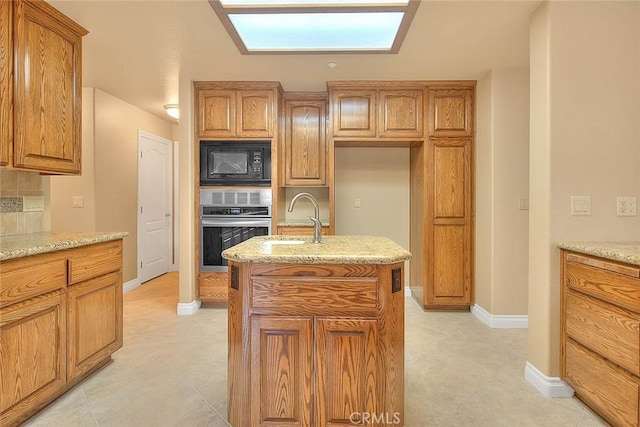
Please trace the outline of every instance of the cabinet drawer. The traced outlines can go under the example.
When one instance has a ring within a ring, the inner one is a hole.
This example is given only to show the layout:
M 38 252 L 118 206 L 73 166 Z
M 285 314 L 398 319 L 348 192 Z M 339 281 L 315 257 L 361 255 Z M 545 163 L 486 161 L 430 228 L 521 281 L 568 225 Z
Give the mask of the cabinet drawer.
M 327 306 L 339 311 L 346 310 L 357 312 L 375 312 L 377 300 L 377 279 L 363 278 L 364 279 L 335 278 L 327 279 L 319 283 L 317 278 L 309 279 L 303 277 L 299 278 L 283 277 L 254 277 L 251 282 L 251 308 L 264 309 L 290 310 L 298 314 L 327 314 Z
M 565 283 L 569 288 L 580 291 L 636 312 L 640 312 L 640 279 L 631 277 L 627 275 L 614 272 L 613 271 L 572 262 L 566 262 L 565 271 Z
M 67 266 L 66 259 L 58 254 L 44 254 L 14 260 L 2 263 L 0 270 L 0 307 L 5 306 L 58 289 L 66 287 L 67 278 Z
M 122 255 L 122 244 L 120 240 L 87 246 L 73 251 L 69 258 L 69 284 L 73 284 L 117 270 L 121 269 Z
M 614 425 L 619 426 L 638 426 L 640 422 L 639 408 L 640 390 L 640 380 L 636 377 L 613 365 L 598 355 L 570 339 L 566 343 L 566 380 L 580 398 L 595 409 L 598 413 Z
M 640 317 L 602 301 L 568 290 L 566 294 L 566 330 L 568 335 L 601 355 L 640 376 Z

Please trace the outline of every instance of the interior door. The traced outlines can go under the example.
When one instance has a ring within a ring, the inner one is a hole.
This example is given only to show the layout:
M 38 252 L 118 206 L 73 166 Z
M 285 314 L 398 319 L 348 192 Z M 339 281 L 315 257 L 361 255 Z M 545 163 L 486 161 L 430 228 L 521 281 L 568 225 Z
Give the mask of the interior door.
M 168 272 L 172 263 L 172 170 L 172 143 L 168 140 L 154 135 L 139 131 L 138 136 L 138 264 L 139 272 L 138 276 L 141 283 Z

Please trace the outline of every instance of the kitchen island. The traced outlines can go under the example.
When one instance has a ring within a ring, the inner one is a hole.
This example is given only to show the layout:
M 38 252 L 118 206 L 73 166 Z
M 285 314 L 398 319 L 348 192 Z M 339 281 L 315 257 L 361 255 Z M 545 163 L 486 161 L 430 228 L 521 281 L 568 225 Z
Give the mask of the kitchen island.
M 228 318 L 229 338 L 228 381 L 228 421 L 235 427 L 273 425 L 318 426 L 354 424 L 377 425 L 403 425 L 404 415 L 404 262 L 412 255 L 389 239 L 369 236 L 323 236 L 322 243 L 314 244 L 309 236 L 266 236 L 253 238 L 224 251 L 221 256 L 229 260 L 229 295 Z

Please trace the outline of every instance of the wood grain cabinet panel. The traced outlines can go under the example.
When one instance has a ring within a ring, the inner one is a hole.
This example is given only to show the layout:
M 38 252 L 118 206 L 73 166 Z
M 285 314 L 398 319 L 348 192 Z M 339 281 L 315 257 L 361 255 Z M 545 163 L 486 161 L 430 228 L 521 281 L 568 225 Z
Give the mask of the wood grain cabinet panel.
M 73 284 L 117 270 L 121 269 L 122 257 L 122 243 L 120 240 L 87 246 L 83 251 L 74 251 L 68 260 L 69 270 L 69 284 Z
M 332 92 L 331 102 L 333 125 L 333 137 L 375 137 L 377 129 L 376 118 L 377 114 L 376 111 L 377 99 L 375 90 L 337 90 Z
M 14 118 L 14 166 L 22 168 L 79 175 L 81 167 L 81 39 L 87 32 L 46 3 L 38 1 L 15 1 L 14 6 L 15 67 Z
M 379 406 L 378 385 L 376 381 L 377 375 L 378 352 L 377 347 L 378 336 L 377 321 L 373 319 L 316 319 L 317 392 L 319 397 L 316 412 L 316 426 L 342 426 L 352 424 L 353 413 L 377 414 Z
M 285 159 L 285 173 L 284 181 L 286 186 L 322 186 L 326 185 L 327 163 L 326 122 L 327 106 L 326 99 L 286 99 L 285 104 L 285 141 L 284 145 Z
M 29 410 L 34 407 L 41 407 L 60 393 L 66 382 L 66 352 L 65 297 L 60 290 L 0 310 L 0 346 L 2 353 L 0 360 L 0 424 L 5 425 L 15 425 L 27 418 Z
M 449 137 L 472 136 L 472 126 L 473 114 L 472 93 L 472 89 L 440 89 L 432 88 L 428 90 L 429 106 L 429 136 Z
M 122 303 L 122 280 L 120 272 L 116 272 L 70 287 L 68 293 L 68 356 L 69 360 L 68 373 L 69 381 L 87 373 L 121 347 L 123 342 Z
M 13 84 L 13 34 L 12 3 L 8 1 L 2 1 L 0 4 L 0 122 L 2 125 L 0 128 L 0 165 L 7 165 L 10 160 L 10 152 L 13 148 L 13 117 L 12 112 Z
M 436 225 L 434 230 L 433 284 L 427 291 L 427 304 L 458 305 L 470 305 L 470 259 L 464 255 L 468 252 L 467 243 L 467 228 L 463 225 Z
M 236 93 L 232 90 L 202 89 L 198 91 L 198 120 L 197 132 L 199 138 L 216 137 L 230 137 L 235 136 L 236 120 Z
M 41 294 L 66 287 L 67 281 L 67 261 L 65 257 L 54 254 L 44 254 L 31 257 L 24 260 L 13 260 L 3 263 L 0 273 L 0 307 L 16 303 Z
M 640 423 L 639 403 L 640 399 L 640 382 L 638 378 L 615 366 L 594 352 L 569 339 L 566 344 L 566 381 L 575 391 L 578 396 L 600 415 L 615 426 L 628 427 L 637 427 Z
M 467 204 L 469 203 L 470 193 L 469 172 L 468 174 L 469 151 L 468 144 L 462 144 L 458 145 L 440 144 L 436 144 L 434 148 L 434 186 L 435 190 L 434 195 L 434 214 L 435 218 L 465 218 L 467 215 Z
M 423 137 L 423 90 L 380 90 L 379 95 L 379 136 L 384 137 L 414 137 L 420 139 Z
M 313 325 L 312 318 L 290 318 L 251 316 L 251 426 L 312 426 L 313 362 L 312 356 L 313 340 Z
M 566 332 L 568 336 L 588 347 L 635 374 L 640 376 L 640 317 L 615 306 L 580 293 L 568 290 L 566 296 Z
M 228 275 L 224 272 L 201 272 L 199 274 L 198 299 L 204 303 L 214 305 L 218 304 L 223 305 L 227 303 L 228 293 L 227 289 L 228 283 Z
M 312 236 L 314 232 L 313 226 L 278 226 L 278 235 L 306 236 L 307 235 Z M 322 236 L 332 234 L 329 226 L 322 226 Z
M 237 94 L 237 102 L 239 109 L 237 113 L 237 122 L 236 136 L 241 137 L 269 137 L 273 136 L 273 110 L 274 96 L 273 91 L 258 91 L 240 90 Z

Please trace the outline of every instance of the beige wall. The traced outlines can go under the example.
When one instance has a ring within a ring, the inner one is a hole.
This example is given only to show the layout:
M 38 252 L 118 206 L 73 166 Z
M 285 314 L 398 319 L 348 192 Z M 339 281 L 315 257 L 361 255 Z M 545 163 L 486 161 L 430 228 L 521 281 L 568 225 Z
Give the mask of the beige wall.
M 335 148 L 335 176 L 336 234 L 373 235 L 388 237 L 404 248 L 409 249 L 409 148 Z M 361 198 L 361 208 L 354 208 L 354 198 Z
M 96 231 L 96 210 L 94 136 L 94 88 L 84 87 L 82 91 L 82 176 L 61 176 L 51 181 L 50 189 L 51 205 L 51 228 L 55 231 Z M 72 204 L 72 197 L 82 197 L 85 205 L 81 208 L 74 208 Z
M 527 69 L 511 70 L 493 70 L 479 80 L 477 90 L 477 113 L 476 180 L 476 304 L 494 315 L 527 314 L 528 270 L 528 211 L 519 209 L 519 198 L 528 196 L 529 107 L 529 77 Z
M 548 376 L 559 375 L 559 251 L 555 246 L 558 241 L 583 240 L 638 240 L 640 236 L 638 217 L 616 217 L 615 196 L 640 196 L 638 187 L 640 168 L 638 164 L 640 99 L 640 59 L 639 2 L 552 2 L 544 3 L 534 15 L 531 26 L 531 87 L 530 194 L 531 198 L 529 260 L 529 362 Z M 570 195 L 591 195 L 592 216 L 570 216 Z
M 139 129 L 172 140 L 172 124 L 108 94 L 98 89 L 86 88 L 83 92 L 83 171 L 82 177 L 65 177 L 61 181 L 51 179 L 51 214 L 52 230 L 113 231 L 125 231 L 130 234 L 124 240 L 123 255 L 124 259 L 123 280 L 127 282 L 135 279 L 137 274 L 137 134 Z M 71 204 L 71 196 L 81 195 L 85 197 L 85 209 L 73 208 Z

